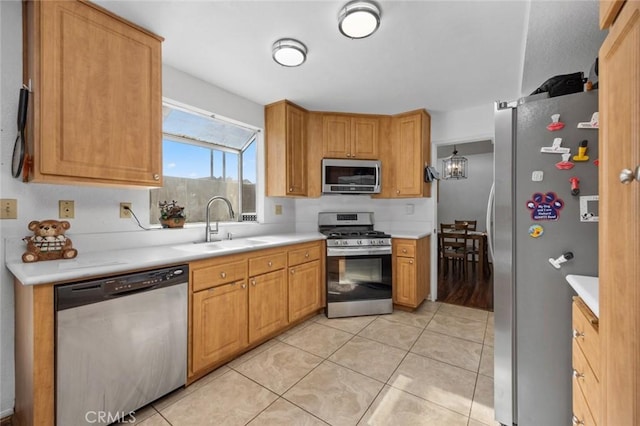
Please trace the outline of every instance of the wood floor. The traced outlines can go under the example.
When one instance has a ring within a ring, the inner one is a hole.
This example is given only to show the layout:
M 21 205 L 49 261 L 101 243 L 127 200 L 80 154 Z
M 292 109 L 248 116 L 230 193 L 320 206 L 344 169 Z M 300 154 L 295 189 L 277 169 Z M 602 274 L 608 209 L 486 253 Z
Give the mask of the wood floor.
M 463 306 L 484 309 L 489 311 L 493 311 L 493 275 L 491 272 L 485 277 L 478 277 L 474 268 L 470 265 L 466 279 L 461 272 L 450 267 L 446 275 L 439 266 L 438 281 L 438 301 Z M 493 265 L 489 265 L 490 272 Z

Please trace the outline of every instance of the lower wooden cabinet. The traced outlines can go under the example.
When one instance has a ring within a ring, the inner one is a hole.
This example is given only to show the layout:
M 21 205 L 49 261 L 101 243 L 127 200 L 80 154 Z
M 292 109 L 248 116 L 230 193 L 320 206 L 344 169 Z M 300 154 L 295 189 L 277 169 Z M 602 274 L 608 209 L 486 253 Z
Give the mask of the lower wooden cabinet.
M 247 321 L 247 287 L 246 280 L 242 280 L 200 291 L 193 293 L 192 324 L 193 341 L 192 348 L 192 370 L 197 371 L 226 358 L 244 348 L 248 345 Z
M 324 241 L 298 244 L 208 259 L 190 263 L 189 382 L 193 381 L 225 362 L 253 347 L 318 311 L 324 307 Z
M 283 328 L 288 324 L 287 315 L 287 278 L 284 268 L 276 271 L 249 278 L 249 342 L 253 343 Z
M 573 330 L 572 356 L 573 396 L 573 424 L 589 426 L 598 424 L 600 417 L 600 383 L 599 379 L 600 369 L 600 346 L 598 318 L 593 313 L 579 297 L 574 297 L 572 312 Z
M 393 265 L 393 304 L 412 308 L 416 308 L 425 300 L 429 293 L 430 271 L 430 236 L 419 239 L 398 239 L 394 238 L 392 241 Z

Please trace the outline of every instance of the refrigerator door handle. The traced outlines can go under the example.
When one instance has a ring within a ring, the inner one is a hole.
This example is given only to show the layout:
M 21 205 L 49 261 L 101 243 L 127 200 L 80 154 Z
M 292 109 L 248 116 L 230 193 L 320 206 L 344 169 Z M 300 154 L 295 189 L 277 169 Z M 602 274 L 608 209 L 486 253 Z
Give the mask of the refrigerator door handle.
M 487 205 L 486 222 L 487 240 L 490 258 L 493 262 L 494 255 L 493 244 L 493 228 L 492 230 L 493 223 L 492 219 L 495 195 L 495 181 L 491 187 Z

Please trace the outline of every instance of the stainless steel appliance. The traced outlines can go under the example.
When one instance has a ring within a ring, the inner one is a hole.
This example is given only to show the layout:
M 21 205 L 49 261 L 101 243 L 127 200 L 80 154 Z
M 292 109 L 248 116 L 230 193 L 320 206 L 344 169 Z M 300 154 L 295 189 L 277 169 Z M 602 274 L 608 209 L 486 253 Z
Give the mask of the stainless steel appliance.
M 366 194 L 379 193 L 381 188 L 381 162 L 377 160 L 322 159 L 322 191 L 326 194 Z
M 589 122 L 594 112 L 598 111 L 598 93 L 594 91 L 544 99 L 538 95 L 507 104 L 498 103 L 496 113 L 495 143 L 494 258 L 495 364 L 494 382 L 495 390 L 494 406 L 497 421 L 506 426 L 570 425 L 572 416 L 571 311 L 572 291 L 564 278 L 567 274 L 598 275 L 598 230 L 597 221 L 598 167 L 592 162 L 598 158 L 598 129 L 578 128 L 578 123 Z M 574 257 L 557 268 L 549 261 L 571 251 Z M 586 140 L 588 161 L 576 161 L 573 155 L 579 155 Z M 579 179 L 579 195 L 572 195 L 574 177 Z M 567 148 L 572 152 L 566 162 L 561 152 Z M 565 126 L 553 125 L 554 114 L 560 114 L 558 121 Z
M 188 266 L 179 266 L 139 273 L 57 286 L 55 290 L 56 318 L 56 414 L 57 425 L 106 424 L 125 420 L 130 413 L 186 383 L 187 353 L 187 296 Z
M 390 235 L 373 230 L 373 212 L 320 212 L 319 217 L 319 231 L 327 236 L 327 259 L 326 263 L 327 289 L 327 317 L 331 318 L 364 315 L 384 314 L 393 312 L 392 293 L 392 251 Z

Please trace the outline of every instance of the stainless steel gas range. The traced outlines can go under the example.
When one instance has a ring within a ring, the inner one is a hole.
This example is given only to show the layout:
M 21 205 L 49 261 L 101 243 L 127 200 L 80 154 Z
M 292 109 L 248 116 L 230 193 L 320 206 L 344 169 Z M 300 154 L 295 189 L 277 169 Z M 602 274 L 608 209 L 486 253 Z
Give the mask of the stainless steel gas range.
M 391 236 L 379 231 L 374 231 L 373 212 L 320 212 L 319 217 L 319 231 L 327 236 L 327 259 L 326 263 L 327 289 L 327 318 L 393 313 L 392 295 L 392 256 Z

